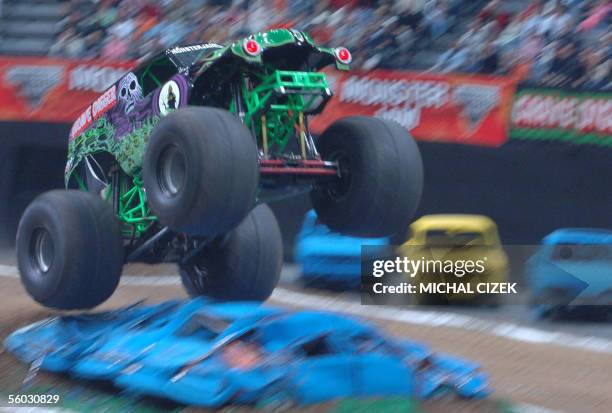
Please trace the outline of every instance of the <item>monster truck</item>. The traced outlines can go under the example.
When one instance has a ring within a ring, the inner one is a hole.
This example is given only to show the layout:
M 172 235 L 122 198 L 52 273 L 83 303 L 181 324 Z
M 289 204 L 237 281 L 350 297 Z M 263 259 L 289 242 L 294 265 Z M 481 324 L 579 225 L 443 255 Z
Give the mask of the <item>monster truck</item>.
M 25 211 L 18 228 L 17 253 L 22 282 L 30 295 L 42 305 L 63 309 L 89 308 L 104 302 L 116 289 L 124 262 L 176 262 L 187 293 L 223 300 L 266 300 L 278 282 L 282 257 L 282 245 L 278 224 L 266 202 L 308 191 L 319 218 L 332 229 L 350 235 L 373 237 L 388 235 L 405 226 L 417 208 L 422 188 L 422 163 L 417 145 L 400 125 L 382 119 L 359 116 L 344 118 L 332 124 L 315 140 L 309 131 L 308 118 L 322 111 L 333 93 L 322 68 L 333 65 L 339 70 L 348 70 L 352 59 L 348 49 L 319 47 L 304 31 L 278 29 L 250 36 L 227 45 L 208 43 L 170 48 L 151 58 L 113 84 L 81 114 L 71 128 L 65 176 L 66 189 L 41 194 Z

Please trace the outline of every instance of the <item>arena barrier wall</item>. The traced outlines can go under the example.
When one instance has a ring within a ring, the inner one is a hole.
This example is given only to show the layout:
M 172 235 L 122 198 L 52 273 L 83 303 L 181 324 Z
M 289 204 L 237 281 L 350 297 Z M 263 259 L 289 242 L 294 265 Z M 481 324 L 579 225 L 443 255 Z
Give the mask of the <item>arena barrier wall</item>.
M 69 129 L 68 124 L 63 124 L 32 122 L 0 122 L 0 247 L 13 245 L 18 221 L 25 207 L 40 193 L 51 189 L 63 187 L 63 174 L 67 153 L 67 136 Z

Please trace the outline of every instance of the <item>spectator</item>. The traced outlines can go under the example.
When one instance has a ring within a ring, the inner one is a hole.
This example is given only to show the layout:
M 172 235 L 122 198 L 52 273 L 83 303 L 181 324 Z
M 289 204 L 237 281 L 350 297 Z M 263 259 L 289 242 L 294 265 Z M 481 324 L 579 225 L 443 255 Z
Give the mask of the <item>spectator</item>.
M 573 17 L 567 8 L 560 4 L 558 4 L 555 10 L 554 17 L 555 26 L 552 29 L 552 33 L 557 36 L 572 29 Z
M 529 75 L 529 80 L 535 83 L 542 83 L 546 74 L 549 73 L 558 45 L 558 42 L 553 42 L 544 46 L 541 51 L 537 55 L 534 63 L 531 68 Z
M 519 48 L 518 53 L 518 61 L 521 63 L 529 63 L 534 61 L 538 55 L 542 50 L 545 44 L 544 40 L 542 35 L 537 32 L 537 30 L 534 30 L 534 33 L 528 33 L 523 39 Z
M 425 2 L 424 0 L 400 0 L 396 2 L 396 9 L 399 13 L 400 23 L 403 25 L 410 27 L 413 31 L 417 31 L 421 24 L 423 20 L 423 10 Z
M 436 1 L 433 7 L 425 16 L 425 20 L 429 28 L 430 34 L 433 39 L 437 39 L 448 31 L 450 24 L 451 20 L 448 14 L 448 10 L 445 2 L 440 1 Z
M 494 42 L 496 46 L 500 49 L 505 51 L 510 50 L 516 49 L 520 45 L 521 33 L 523 24 L 523 20 L 522 16 L 516 15 L 502 31 Z
M 612 3 L 608 0 L 534 0 L 522 11 L 512 17 L 504 10 L 502 0 L 489 0 L 483 8 L 482 1 L 466 2 L 458 0 L 156 0 L 67 0 L 60 34 L 49 51 L 50 55 L 80 58 L 126 59 L 142 57 L 179 43 L 221 42 L 274 27 L 296 28 L 307 31 L 318 43 L 348 46 L 353 52 L 354 66 L 369 69 L 379 67 L 394 69 L 408 67 L 416 50 L 427 49 L 436 50 L 436 43 L 455 26 L 455 18 L 471 14 L 473 18 L 464 34 L 454 41 L 452 46 L 439 56 L 432 70 L 489 73 L 502 73 L 520 65 L 531 81 L 567 87 L 609 88 L 612 51 L 612 35 L 609 28 L 612 11 Z M 583 44 L 592 46 L 585 50 Z
M 99 58 L 102 50 L 102 46 L 103 42 L 104 34 L 101 30 L 96 30 L 88 35 L 84 40 L 84 49 L 82 57 L 86 59 L 92 59 Z
M 101 58 L 111 60 L 120 60 L 125 59 L 128 55 L 129 46 L 129 42 L 125 39 L 120 37 L 115 33 L 111 33 L 110 38 L 106 44 L 103 48 L 101 52 Z
M 539 34 L 544 35 L 548 38 L 556 38 L 563 32 L 564 32 L 571 22 L 571 17 L 561 5 L 557 5 L 555 8 L 548 11 L 546 15 L 541 18 L 539 22 L 540 26 Z
M 270 23 L 269 18 L 268 20 L 269 13 L 263 1 L 257 1 L 249 8 L 249 12 L 246 17 L 245 30 L 251 33 L 255 33 L 264 30 Z M 202 23 L 205 19 L 201 19 Z
M 500 59 L 499 54 L 497 50 L 492 41 L 490 41 L 483 47 L 483 52 L 479 60 L 478 64 L 478 71 L 483 74 L 492 74 L 498 71 Z
M 543 13 L 543 9 L 540 2 L 535 2 L 527 9 L 528 11 L 521 16 L 523 21 L 524 21 L 522 35 L 527 36 L 533 34 L 542 34 L 543 21 L 545 14 Z
M 399 26 L 397 22 L 397 18 L 394 18 L 390 21 L 386 21 L 384 24 L 384 29 L 379 39 L 380 42 L 375 49 L 382 57 L 382 61 L 380 65 L 382 68 L 391 69 L 397 68 L 399 51 L 399 45 L 397 37 L 397 29 Z
M 608 0 L 598 0 L 594 5 L 587 18 L 580 23 L 579 29 L 583 31 L 589 31 L 594 29 L 601 24 L 606 22 L 612 10 L 612 3 Z
M 121 39 L 129 42 L 136 28 L 135 22 L 131 15 L 129 15 L 128 7 L 121 7 L 118 12 L 117 19 L 112 25 L 109 29 L 109 33 L 114 36 Z
M 599 43 L 599 46 L 603 51 L 607 59 L 612 59 L 612 32 L 610 31 L 605 34 L 605 35 L 601 37 L 601 39 Z
M 460 43 L 464 46 L 478 53 L 480 52 L 484 44 L 490 40 L 494 34 L 494 29 L 495 23 L 491 22 L 483 23 L 475 19 L 470 25 L 467 32 L 460 38 Z
M 425 23 L 422 11 L 423 11 L 424 1 L 420 0 L 405 0 L 403 1 L 397 1 L 396 6 L 400 11 L 398 17 L 400 26 L 405 28 L 406 31 L 410 30 L 411 36 L 414 40 L 413 45 L 419 49 L 422 42 L 418 42 L 417 39 L 425 38 Z
M 588 89 L 603 90 L 610 90 L 611 82 L 611 60 L 607 58 L 604 50 L 597 50 L 589 49 L 586 58 L 586 67 L 583 87 Z
M 520 14 L 521 18 L 521 20 L 526 20 L 533 16 L 534 15 L 539 15 L 542 11 L 542 0 L 533 0 L 525 10 Z
M 495 22 L 496 30 L 501 31 L 506 27 L 510 20 L 512 16 L 505 12 L 500 11 L 501 1 L 499 0 L 491 0 L 483 9 L 478 15 L 477 19 L 483 24 L 491 22 Z
M 139 60 L 144 61 L 151 57 L 161 50 L 163 49 L 160 38 L 158 37 L 152 37 L 147 40 L 141 43 L 137 46 L 136 55 L 141 56 Z
M 575 44 L 571 42 L 560 43 L 556 50 L 555 56 L 551 64 L 550 72 L 544 77 L 544 82 L 547 86 L 556 87 L 572 87 L 578 82 L 583 73 L 583 68 L 581 62 L 573 56 L 576 49 Z
M 353 48 L 357 46 L 363 34 L 363 26 L 358 24 L 358 14 L 354 11 L 349 11 L 346 16 L 336 29 L 332 37 L 333 44 L 344 45 L 349 48 Z M 403 33 L 409 32 L 411 28 L 404 28 Z
M 95 15 L 98 22 L 103 28 L 109 28 L 117 19 L 117 9 L 113 5 L 112 1 L 102 1 Z
M 396 26 L 394 34 L 398 46 L 396 58 L 398 67 L 403 68 L 408 66 L 414 53 L 415 45 L 417 41 L 417 35 L 413 32 L 411 28 L 400 24 L 398 19 L 398 23 Z
M 457 40 L 452 47 L 441 55 L 436 63 L 431 70 L 445 73 L 457 71 L 462 71 L 467 69 L 469 54 L 466 48 L 461 45 L 459 40 Z
M 77 35 L 75 28 L 69 26 L 65 31 L 60 34 L 55 44 L 51 46 L 49 54 L 53 56 L 62 56 L 70 58 L 78 58 L 82 56 L 85 50 L 85 43 L 81 37 Z
M 367 27 L 376 27 L 379 36 L 382 32 L 383 22 L 391 16 L 389 3 L 381 2 L 376 12 L 373 6 L 376 2 L 365 0 L 235 0 L 231 2 L 223 0 L 72 0 L 66 3 L 65 16 L 61 23 L 63 27 L 73 29 L 59 36 L 52 50 L 53 54 L 74 56 L 83 51 L 80 57 L 89 58 L 99 57 L 123 59 L 142 56 L 146 49 L 143 45 L 153 45 L 164 48 L 180 43 L 211 41 L 223 42 L 230 38 L 240 37 L 255 32 L 274 27 L 293 27 L 307 30 L 318 43 L 326 44 L 339 40 L 341 44 L 361 47 Z M 406 24 L 390 26 L 388 30 L 393 30 L 393 38 L 386 32 L 384 41 L 375 44 L 374 54 L 399 50 L 398 38 L 404 43 L 397 62 L 407 62 L 406 56 L 410 55 L 409 49 L 415 42 L 416 27 L 422 33 L 421 10 L 425 0 L 406 0 L 405 9 L 418 18 L 412 22 L 414 29 Z

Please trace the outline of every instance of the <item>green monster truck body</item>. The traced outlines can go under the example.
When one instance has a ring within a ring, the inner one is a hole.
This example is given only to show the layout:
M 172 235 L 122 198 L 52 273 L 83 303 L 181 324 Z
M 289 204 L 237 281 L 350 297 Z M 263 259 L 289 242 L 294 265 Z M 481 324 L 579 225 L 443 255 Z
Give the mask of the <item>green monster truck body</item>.
M 321 111 L 332 94 L 324 73 L 291 69 L 318 69 L 333 63 L 340 70 L 348 70 L 351 57 L 347 50 L 317 47 L 307 34 L 293 30 L 274 30 L 224 46 L 213 44 L 202 44 L 169 49 L 154 57 L 126 76 L 128 80 L 136 79 L 138 83 L 130 90 L 130 84 L 120 81 L 101 96 L 97 113 L 93 103 L 76 122 L 71 135 L 65 179 L 67 187 L 73 177 L 83 189 L 87 187 L 77 169 L 89 157 L 105 151 L 112 155 L 125 175 L 132 178 L 128 188 L 121 191 L 118 206 L 119 219 L 132 228 L 137 235 L 142 235 L 155 219 L 147 207 L 140 177 L 146 144 L 154 127 L 167 112 L 159 107 L 162 103 L 154 101 L 162 98 L 159 91 L 168 81 L 178 85 L 174 94 L 185 93 L 185 99 L 176 102 L 176 109 L 188 105 L 217 106 L 239 116 L 256 138 L 260 152 L 260 165 L 262 174 L 275 174 L 284 172 L 281 168 L 293 160 L 300 160 L 304 170 L 292 169 L 286 172 L 335 174 L 333 165 L 319 161 L 313 141 L 307 128 L 306 116 Z M 134 97 L 133 112 L 128 129 L 118 132 L 112 117 L 99 113 L 100 108 L 107 111 L 113 110 L 121 99 L 121 93 L 129 98 Z M 295 137 L 299 140 L 299 156 L 284 153 L 290 140 Z M 278 54 L 264 63 L 262 50 Z M 180 91 L 178 80 L 184 80 L 187 89 Z M 282 159 L 285 154 L 285 163 L 271 161 Z M 261 197 L 259 202 L 265 202 L 267 198 Z M 311 159 L 315 163 L 304 163 Z
M 82 190 L 41 195 L 24 214 L 18 237 L 18 253 L 22 278 L 31 296 L 45 305 L 62 308 L 90 307 L 104 301 L 115 289 L 124 261 L 178 262 L 186 289 L 193 295 L 205 294 L 222 299 L 266 299 L 277 283 L 283 253 L 278 225 L 265 203 L 310 190 L 313 204 L 323 222 L 335 230 L 353 235 L 372 236 L 389 235 L 405 226 L 418 205 L 422 186 L 422 167 L 418 149 L 405 130 L 392 122 L 366 117 L 344 118 L 330 126 L 316 141 L 309 131 L 308 118 L 321 112 L 333 94 L 322 68 L 333 65 L 339 70 L 348 70 L 352 59 L 348 49 L 320 47 L 303 31 L 278 29 L 250 36 L 225 46 L 211 43 L 170 48 L 151 58 L 113 84 L 81 114 L 71 129 L 65 175 L 65 186 Z M 99 240 L 77 258 L 68 254 L 66 237 Z M 92 265 L 110 248 L 121 260 L 104 274 Z M 44 203 L 81 215 L 95 210 L 97 216 L 90 223 L 46 210 Z M 92 279 L 104 280 L 103 292 L 92 294 Z M 36 279 L 42 275 L 57 282 L 43 285 Z M 96 234 L 102 230 L 114 234 L 104 241 Z M 67 277 L 71 279 L 69 286 L 61 285 Z M 112 214 L 99 213 L 106 207 Z M 79 274 L 87 269 L 94 275 Z

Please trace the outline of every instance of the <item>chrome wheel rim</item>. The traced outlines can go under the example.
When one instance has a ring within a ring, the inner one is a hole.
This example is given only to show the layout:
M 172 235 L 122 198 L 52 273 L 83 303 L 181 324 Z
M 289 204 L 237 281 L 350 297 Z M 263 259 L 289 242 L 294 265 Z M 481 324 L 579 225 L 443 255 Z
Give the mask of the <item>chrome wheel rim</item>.
M 167 147 L 162 153 L 160 159 L 158 171 L 158 180 L 160 188 L 165 195 L 172 197 L 176 196 L 182 189 L 184 185 L 186 176 L 186 165 L 185 158 L 175 145 Z
M 31 244 L 31 256 L 35 267 L 40 273 L 44 274 L 48 273 L 53 263 L 55 252 L 53 241 L 48 231 L 44 228 L 37 228 L 34 232 Z

